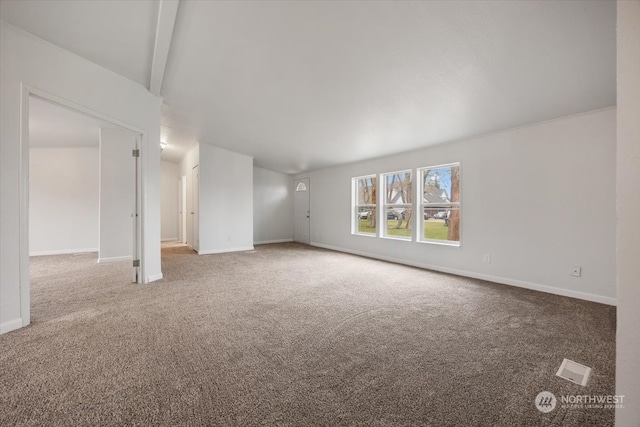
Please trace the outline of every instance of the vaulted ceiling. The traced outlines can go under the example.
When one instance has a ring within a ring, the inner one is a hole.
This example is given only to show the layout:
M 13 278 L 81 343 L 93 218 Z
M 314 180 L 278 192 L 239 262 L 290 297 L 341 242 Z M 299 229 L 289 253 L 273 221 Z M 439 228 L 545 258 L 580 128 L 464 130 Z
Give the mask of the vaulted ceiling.
M 0 18 L 23 29 L 150 88 L 164 97 L 162 135 L 175 150 L 167 150 L 170 161 L 178 159 L 182 150 L 198 141 L 254 156 L 256 165 L 290 174 L 390 154 L 600 108 L 615 105 L 615 1 L 428 1 L 424 2 L 348 1 L 162 1 L 1 1 Z

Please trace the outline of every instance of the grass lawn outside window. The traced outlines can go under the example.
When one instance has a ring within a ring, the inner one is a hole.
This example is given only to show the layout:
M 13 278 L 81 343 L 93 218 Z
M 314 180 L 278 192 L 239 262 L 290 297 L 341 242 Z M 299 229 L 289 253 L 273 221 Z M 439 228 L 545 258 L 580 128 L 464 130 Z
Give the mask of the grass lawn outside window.
M 448 228 L 445 224 L 445 220 L 431 219 L 424 221 L 424 239 L 443 240 L 447 241 L 448 232 Z M 394 228 L 397 224 L 398 220 L 387 220 L 387 233 L 392 236 L 411 237 L 411 229 L 407 229 L 403 227 L 398 229 Z M 370 221 L 368 220 L 359 220 L 358 227 L 358 232 L 376 234 L 376 229 L 372 227 L 369 227 Z

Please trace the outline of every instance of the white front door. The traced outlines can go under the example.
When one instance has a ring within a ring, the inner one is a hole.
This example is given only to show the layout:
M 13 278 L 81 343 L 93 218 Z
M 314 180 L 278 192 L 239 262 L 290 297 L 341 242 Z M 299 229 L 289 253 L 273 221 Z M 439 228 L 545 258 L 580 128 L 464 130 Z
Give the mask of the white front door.
M 310 181 L 308 177 L 294 181 L 294 220 L 295 224 L 294 229 L 294 240 L 301 243 L 310 244 Z

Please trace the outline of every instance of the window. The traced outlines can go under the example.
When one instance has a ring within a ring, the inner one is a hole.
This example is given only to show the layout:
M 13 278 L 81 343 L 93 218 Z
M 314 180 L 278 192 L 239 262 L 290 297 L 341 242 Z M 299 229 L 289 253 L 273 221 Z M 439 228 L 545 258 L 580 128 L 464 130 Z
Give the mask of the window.
M 385 225 L 383 232 L 385 237 L 390 237 L 412 240 L 412 214 L 413 210 L 412 177 L 412 172 L 409 170 L 382 174 L 382 178 L 385 186 L 385 193 L 383 203 L 381 220 Z
M 418 169 L 421 180 L 421 187 L 419 193 L 422 197 L 418 211 L 423 215 L 422 221 L 418 222 L 422 224 L 419 240 L 427 242 L 438 242 L 452 244 L 460 244 L 460 167 L 458 163 Z
M 303 182 L 298 182 L 297 186 L 295 191 L 298 192 L 302 192 L 307 190 L 306 184 Z
M 377 234 L 376 211 L 376 182 L 377 180 L 375 175 L 371 175 L 353 178 L 353 184 L 354 204 L 352 233 L 357 234 L 371 235 L 375 236 Z

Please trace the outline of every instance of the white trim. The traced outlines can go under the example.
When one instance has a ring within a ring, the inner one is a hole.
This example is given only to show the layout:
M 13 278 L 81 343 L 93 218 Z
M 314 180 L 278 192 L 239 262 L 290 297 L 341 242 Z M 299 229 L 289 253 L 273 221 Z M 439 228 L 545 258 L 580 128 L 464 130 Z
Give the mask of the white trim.
M 199 255 L 218 254 L 232 252 L 249 251 L 254 250 L 254 246 L 252 245 L 253 246 L 242 247 L 223 249 L 217 250 L 213 250 L 199 251 L 198 253 Z
M 289 238 L 287 239 L 279 239 L 262 241 L 254 242 L 254 245 L 261 245 L 268 244 L 283 243 L 292 242 L 294 241 L 293 238 Z
M 20 171 L 19 194 L 19 264 L 20 298 L 20 314 L 22 322 L 22 326 L 27 326 L 30 322 L 31 317 L 30 312 L 30 271 L 29 248 L 29 179 L 30 155 L 29 150 L 30 146 L 29 137 L 29 95 L 34 92 L 24 82 L 20 82 L 20 163 L 19 167 Z
M 133 260 L 133 256 L 122 256 L 118 257 L 98 258 L 97 263 L 104 263 L 117 262 L 122 261 Z
M 376 238 L 377 236 L 377 235 L 373 233 L 355 232 L 351 235 L 358 236 L 369 237 Z
M 444 240 L 440 241 L 441 240 L 429 239 L 425 239 L 423 240 L 417 240 L 416 243 L 423 244 L 439 245 L 444 246 L 455 247 L 459 248 L 461 247 L 461 243 L 460 242 Z
M 413 242 L 412 237 L 413 237 L 413 233 L 412 232 L 412 236 L 407 236 L 407 238 L 399 237 L 398 237 L 394 235 L 390 235 L 388 236 L 384 235 L 379 238 L 383 239 L 394 240 L 400 241 Z
M 45 251 L 40 251 L 30 252 L 29 256 L 32 257 L 37 256 L 58 255 L 69 254 L 92 253 L 100 251 L 98 248 L 84 248 L 82 249 L 67 249 L 63 250 Z
M 468 271 L 415 262 L 392 257 L 383 256 L 319 243 L 311 242 L 309 245 L 322 248 L 366 257 L 430 270 L 436 271 L 503 284 L 557 295 L 575 298 L 599 303 L 616 306 L 618 301 L 617 298 L 609 297 L 588 293 L 564 289 L 556 287 L 518 280 Z
M 158 274 L 149 276 L 147 284 L 148 283 L 149 283 L 163 279 L 163 274 L 161 273 Z
M 0 324 L 0 334 L 2 334 L 16 330 L 23 327 L 23 320 L 22 318 L 19 318 Z
M 178 242 L 180 241 L 178 237 L 172 237 L 170 238 L 161 238 L 161 242 L 174 241 Z
M 122 128 L 138 134 L 145 135 L 146 131 L 128 123 L 91 109 L 78 104 L 72 101 L 48 92 L 26 83 L 22 83 L 23 88 L 27 93 L 27 102 L 28 100 L 28 96 L 34 96 L 68 110 L 70 109 L 76 112 L 92 118 L 96 118 L 118 126 Z

